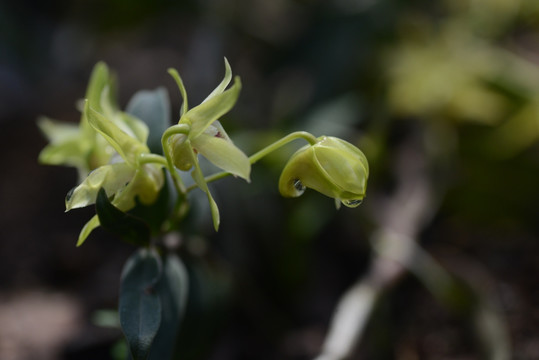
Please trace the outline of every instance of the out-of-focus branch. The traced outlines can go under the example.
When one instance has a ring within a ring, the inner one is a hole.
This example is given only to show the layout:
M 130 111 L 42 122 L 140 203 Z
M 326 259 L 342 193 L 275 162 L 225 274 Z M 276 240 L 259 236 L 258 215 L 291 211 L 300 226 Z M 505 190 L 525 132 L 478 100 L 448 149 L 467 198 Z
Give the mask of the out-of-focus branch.
M 332 319 L 321 353 L 315 360 L 340 360 L 349 357 L 361 338 L 372 311 L 379 297 L 401 278 L 406 272 L 406 266 L 413 255 L 413 240 L 421 229 L 432 210 L 432 199 L 431 188 L 426 169 L 426 162 L 422 152 L 418 151 L 416 142 L 404 144 L 396 165 L 396 171 L 399 183 L 395 193 L 388 199 L 373 199 L 380 207 L 373 209 L 380 228 L 371 236 L 371 241 L 377 252 L 374 257 L 369 271 L 361 278 L 342 296 Z M 392 256 L 386 256 L 386 252 L 390 252 Z
M 321 353 L 315 360 L 341 360 L 349 358 L 359 343 L 378 299 L 403 277 L 407 272 L 413 272 L 439 300 L 444 301 L 449 290 L 462 288 L 462 285 L 456 282 L 454 277 L 440 265 L 415 242 L 419 233 L 434 214 L 443 191 L 436 189 L 428 174 L 426 154 L 418 145 L 417 138 L 412 138 L 402 148 L 396 163 L 396 171 L 399 181 L 395 193 L 388 199 L 376 201 L 375 216 L 379 226 L 370 238 L 374 252 L 371 267 L 341 298 L 332 319 Z M 476 328 L 478 339 L 490 359 L 505 360 L 509 358 L 509 345 L 503 324 L 497 313 L 488 306 L 480 294 L 476 292 L 465 294 L 472 299 L 467 310 Z

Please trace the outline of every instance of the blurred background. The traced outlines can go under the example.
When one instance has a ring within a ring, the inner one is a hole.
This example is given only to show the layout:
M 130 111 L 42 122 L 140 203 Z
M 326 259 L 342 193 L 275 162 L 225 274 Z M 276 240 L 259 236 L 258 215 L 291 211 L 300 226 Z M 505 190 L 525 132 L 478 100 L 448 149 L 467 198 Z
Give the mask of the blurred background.
M 301 130 L 344 138 L 364 150 L 371 167 L 368 194 L 360 208 L 336 210 L 332 200 L 309 190 L 299 199 L 282 199 L 277 191 L 278 176 L 289 154 L 303 144 L 295 143 L 254 165 L 251 184 L 229 177 L 212 186 L 222 214 L 220 232 L 213 232 L 207 210 L 196 206 L 182 236 L 182 254 L 192 276 L 190 303 L 178 345 L 184 359 L 312 359 L 320 352 L 334 309 L 344 291 L 371 271 L 377 252 L 373 250 L 373 235 L 381 230 L 398 231 L 413 237 L 438 265 L 467 285 L 468 291 L 487 301 L 497 319 L 495 327 L 512 359 L 538 359 L 539 351 L 539 3 L 535 0 L 277 0 L 35 1 L 0 1 L 0 152 L 3 163 L 0 181 L 0 358 L 8 360 L 39 359 L 121 359 L 121 333 L 113 327 L 103 327 L 103 309 L 116 309 L 121 266 L 136 249 L 99 229 L 81 248 L 74 248 L 80 228 L 95 211 L 90 208 L 64 213 L 64 196 L 78 181 L 75 169 L 38 165 L 37 156 L 47 142 L 36 126 L 38 115 L 75 123 L 81 118 L 74 105 L 84 94 L 93 65 L 102 59 L 118 74 L 120 106 L 124 106 L 136 91 L 164 86 L 170 94 L 172 114 L 178 114 L 182 99 L 166 68 L 175 67 L 182 75 L 192 104 L 198 104 L 223 79 L 225 55 L 244 85 L 237 106 L 222 121 L 233 141 L 249 155 L 290 131 Z M 466 311 L 454 310 L 461 292 L 425 287 L 418 269 L 413 275 L 406 272 L 383 289 L 352 359 L 488 359 Z

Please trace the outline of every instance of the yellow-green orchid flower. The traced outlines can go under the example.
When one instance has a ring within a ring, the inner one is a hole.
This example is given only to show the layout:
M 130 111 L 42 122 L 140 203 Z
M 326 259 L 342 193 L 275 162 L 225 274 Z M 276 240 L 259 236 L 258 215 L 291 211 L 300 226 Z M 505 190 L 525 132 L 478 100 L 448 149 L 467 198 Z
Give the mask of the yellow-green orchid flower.
M 286 197 L 296 197 L 302 195 L 306 188 L 311 188 L 327 196 L 335 199 L 337 208 L 342 203 L 348 207 L 355 207 L 359 205 L 365 196 L 369 171 L 368 163 L 364 154 L 355 146 L 341 139 L 334 137 L 324 136 L 317 138 L 316 143 L 305 146 L 292 155 L 282 172 L 279 182 L 279 192 Z
M 87 176 L 89 172 L 109 162 L 115 154 L 114 148 L 104 140 L 89 123 L 84 111 L 79 124 L 62 123 L 48 118 L 40 118 L 37 124 L 51 143 L 40 152 L 39 161 L 44 164 L 72 166 L 78 169 L 80 182 Z M 142 121 L 118 110 L 113 96 L 115 85 L 114 76 L 110 73 L 106 64 L 99 62 L 93 69 L 85 97 L 92 108 L 102 113 L 125 132 L 141 141 L 145 142 L 148 135 L 148 129 Z
M 192 177 L 200 188 L 207 194 L 211 209 L 216 230 L 219 224 L 219 213 L 216 205 L 211 195 L 199 165 L 197 154 L 201 154 L 212 163 L 225 171 L 250 181 L 250 173 L 251 165 L 247 156 L 238 148 L 232 142 L 219 122 L 218 119 L 232 109 L 236 102 L 241 89 L 241 80 L 235 76 L 234 83 L 229 89 L 225 90 L 233 77 L 229 63 L 225 60 L 225 76 L 223 80 L 201 104 L 191 109 L 188 109 L 186 92 L 181 79 L 177 72 L 173 69 L 169 71 L 176 81 L 179 87 L 184 101 L 181 115 L 178 125 L 172 127 L 164 134 L 164 143 L 165 151 L 170 155 L 170 159 L 177 168 L 183 171 L 187 171 L 193 168 Z
M 164 175 L 162 171 L 162 164 L 148 163 L 144 161 L 145 156 L 149 156 L 150 152 L 145 143 L 130 135 L 113 122 L 89 106 L 88 100 L 85 105 L 84 112 L 90 126 L 98 132 L 116 152 L 118 156 L 112 158 L 113 162 L 101 166 L 92 171 L 84 181 L 70 192 L 66 198 L 66 211 L 95 203 L 98 192 L 102 187 L 109 197 L 113 197 L 111 203 L 122 211 L 128 211 L 136 205 L 136 197 L 144 204 L 150 204 L 154 202 L 164 182 Z M 100 225 L 98 216 L 96 214 L 84 227 L 79 236 L 77 247 L 83 243 L 92 230 Z

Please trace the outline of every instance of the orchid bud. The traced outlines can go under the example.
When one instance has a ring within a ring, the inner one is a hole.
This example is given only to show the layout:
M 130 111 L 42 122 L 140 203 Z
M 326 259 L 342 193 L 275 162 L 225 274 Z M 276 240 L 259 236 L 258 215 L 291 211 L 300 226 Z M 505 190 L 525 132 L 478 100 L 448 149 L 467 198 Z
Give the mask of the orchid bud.
M 311 188 L 325 195 L 336 199 L 348 207 L 355 207 L 359 205 L 365 196 L 369 171 L 368 163 L 364 154 L 355 146 L 345 141 L 335 137 L 321 136 L 316 143 L 305 146 L 292 155 L 282 172 L 279 182 L 279 192 L 286 197 L 297 197 L 303 194 L 306 188 Z

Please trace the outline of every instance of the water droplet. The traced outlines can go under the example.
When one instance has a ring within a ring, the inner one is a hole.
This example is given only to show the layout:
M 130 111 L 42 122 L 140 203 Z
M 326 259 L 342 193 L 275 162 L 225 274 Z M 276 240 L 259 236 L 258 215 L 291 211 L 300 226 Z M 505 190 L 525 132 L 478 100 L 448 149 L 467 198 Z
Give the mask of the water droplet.
M 303 184 L 299 179 L 296 179 L 293 181 L 293 185 L 296 190 L 300 192 L 301 192 L 305 191 L 306 187 Z
M 297 179 L 292 179 L 290 183 L 292 186 L 291 192 L 293 192 L 288 196 L 296 197 L 301 196 L 304 192 L 306 188 L 306 186 L 300 181 L 302 180 L 295 178 Z
M 69 191 L 66 196 L 66 201 L 69 202 L 73 195 L 74 191 L 77 188 L 75 187 L 74 187 L 70 190 Z
M 354 208 L 360 205 L 363 201 L 362 199 L 354 199 L 352 200 L 343 200 L 342 202 L 345 206 L 349 207 Z

